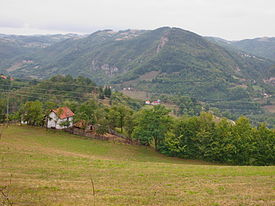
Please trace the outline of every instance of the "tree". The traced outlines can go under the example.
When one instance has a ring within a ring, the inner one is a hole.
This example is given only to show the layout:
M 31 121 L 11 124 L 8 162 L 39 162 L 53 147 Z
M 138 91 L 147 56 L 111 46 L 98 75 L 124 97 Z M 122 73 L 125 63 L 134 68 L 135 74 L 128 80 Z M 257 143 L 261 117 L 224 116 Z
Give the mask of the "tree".
M 167 133 L 170 129 L 171 128 L 172 120 L 170 116 L 168 115 L 169 111 L 168 109 L 161 105 L 156 105 L 158 106 L 155 106 L 151 109 L 145 109 L 139 112 L 139 113 L 136 120 L 138 125 L 134 128 L 133 133 L 133 138 L 139 140 L 141 144 L 148 145 L 149 145 L 154 142 L 155 149 L 158 150 L 163 143 L 165 137 Z
M 122 134 L 123 132 L 123 127 L 125 126 L 125 122 L 127 118 L 133 114 L 133 112 L 130 108 L 125 106 L 121 104 L 120 104 L 112 106 L 108 109 L 107 110 L 107 117 L 109 121 L 109 124 L 111 128 L 119 127 L 121 132 Z
M 253 136 L 256 142 L 257 147 L 253 154 L 254 156 L 254 160 L 253 164 L 260 165 L 270 165 L 275 164 L 275 130 L 268 129 L 265 124 L 261 123 L 257 128 L 258 129 L 253 130 Z
M 46 101 L 45 103 L 44 101 L 43 108 L 43 112 L 45 115 L 49 115 L 52 109 L 56 108 L 57 106 L 57 104 L 55 102 L 51 101 Z
M 0 99 L 0 123 L 4 122 L 6 117 L 6 100 L 4 99 Z
M 135 127 L 135 113 L 133 112 L 131 112 L 131 115 L 127 115 L 125 118 L 125 126 L 124 124 L 125 130 L 126 132 L 128 137 L 131 138 L 132 136 L 133 131 Z
M 105 97 L 104 96 L 104 92 L 101 86 L 99 89 L 99 94 L 98 98 L 100 99 L 104 99 Z
M 216 124 L 215 131 L 213 135 L 214 142 L 213 140 L 211 150 L 209 153 L 211 153 L 211 160 L 213 161 L 229 163 L 233 163 L 237 149 L 237 148 L 233 142 L 234 137 L 232 133 L 232 131 L 234 124 L 233 122 L 225 118 Z
M 20 116 L 22 121 L 27 122 L 28 125 L 39 126 L 43 126 L 44 122 L 44 117 L 42 103 L 39 101 L 29 101 L 22 105 L 19 111 Z
M 108 123 L 107 119 L 106 119 L 102 116 L 104 118 L 100 118 L 95 126 L 95 132 L 100 135 L 103 135 L 109 131 Z
M 69 107 L 73 112 L 76 112 L 79 105 L 79 102 L 78 102 L 74 100 L 65 100 L 62 104 L 65 106 Z
M 235 162 L 239 164 L 246 165 L 250 164 L 250 162 L 254 160 L 251 159 L 251 155 L 255 149 L 256 146 L 254 141 L 253 140 L 252 128 L 249 119 L 245 117 L 241 116 L 236 122 L 236 123 L 233 128 L 232 133 L 234 138 L 233 139 L 233 145 L 234 143 L 237 149 L 236 152 L 234 159 Z
M 85 122 L 85 127 L 90 124 L 95 124 L 97 121 L 97 114 L 96 112 L 98 108 L 98 105 L 96 101 L 94 100 L 90 100 L 81 104 L 76 110 L 75 120 L 77 121 L 81 121 L 80 120 Z
M 110 98 L 112 93 L 111 90 L 111 88 L 109 87 L 105 87 L 103 93 L 104 93 L 104 97 L 105 96 L 108 98 Z

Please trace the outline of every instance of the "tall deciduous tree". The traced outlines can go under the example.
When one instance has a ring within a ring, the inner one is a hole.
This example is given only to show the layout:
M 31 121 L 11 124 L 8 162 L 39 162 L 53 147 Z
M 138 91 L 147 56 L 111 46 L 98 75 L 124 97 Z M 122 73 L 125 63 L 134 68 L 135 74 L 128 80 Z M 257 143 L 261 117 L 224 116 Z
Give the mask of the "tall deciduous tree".
M 4 99 L 0 99 L 0 123 L 5 121 L 5 120 L 6 114 L 5 116 L 6 112 L 6 100 Z
M 96 101 L 94 100 L 90 100 L 88 101 L 83 103 L 77 108 L 76 113 L 75 120 L 78 121 L 84 121 L 85 123 L 85 127 L 89 124 L 95 124 L 97 121 L 97 115 L 98 105 Z
M 42 126 L 44 123 L 44 117 L 42 103 L 39 101 L 30 101 L 28 102 L 27 102 L 23 105 L 21 107 L 19 111 L 20 116 L 22 121 L 27 122 L 27 124 L 35 126 Z
M 125 125 L 126 121 L 133 113 L 133 112 L 130 108 L 120 104 L 117 105 L 115 105 L 108 109 L 108 117 L 109 123 L 111 127 L 112 128 L 119 127 L 121 130 L 122 133 Z
M 170 116 L 168 115 L 169 111 L 168 109 L 161 105 L 156 105 L 158 106 L 155 106 L 151 109 L 146 109 L 142 110 L 138 116 L 137 120 L 137 125 L 134 129 L 133 134 L 133 138 L 137 139 L 141 143 L 145 145 L 149 145 L 154 142 L 155 149 L 158 150 L 163 143 L 165 136 L 169 130 L 171 126 L 172 120 Z

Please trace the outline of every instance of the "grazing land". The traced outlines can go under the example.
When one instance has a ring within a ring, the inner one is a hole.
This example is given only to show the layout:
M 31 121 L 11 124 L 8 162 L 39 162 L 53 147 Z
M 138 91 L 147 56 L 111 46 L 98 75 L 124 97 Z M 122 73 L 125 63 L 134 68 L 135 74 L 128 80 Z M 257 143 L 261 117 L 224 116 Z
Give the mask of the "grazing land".
M 275 113 L 275 105 L 268 105 L 263 107 L 268 111 L 272 113 Z
M 89 139 L 68 134 L 64 132 L 24 126 L 10 126 L 4 130 L 0 143 L 0 187 L 6 196 L 1 195 L 0 200 L 6 205 L 8 200 L 16 205 L 138 205 L 268 205 L 275 205 L 275 166 L 264 167 L 252 166 L 236 166 L 216 165 L 205 162 L 165 157 L 147 147 Z M 95 191 L 93 196 L 93 180 Z

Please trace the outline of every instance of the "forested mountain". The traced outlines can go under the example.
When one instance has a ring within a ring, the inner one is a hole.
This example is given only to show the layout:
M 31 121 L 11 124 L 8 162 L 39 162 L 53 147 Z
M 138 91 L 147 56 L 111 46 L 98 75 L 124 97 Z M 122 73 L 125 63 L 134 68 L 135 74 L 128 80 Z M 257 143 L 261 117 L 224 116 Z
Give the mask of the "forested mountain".
M 228 41 L 224 39 L 220 38 L 212 37 L 206 37 L 206 39 L 218 44 L 224 47 L 228 48 L 241 50 L 248 53 L 256 56 L 261 57 L 275 61 L 275 37 L 264 37 L 260 38 L 248 39 L 237 41 Z
M 163 27 L 152 31 L 129 30 L 116 32 L 109 30 L 99 31 L 83 38 L 73 35 L 26 36 L 14 36 L 0 35 L 1 46 L 3 55 L 10 56 L 14 58 L 8 69 L 5 64 L 0 65 L 3 72 L 7 71 L 14 76 L 35 76 L 39 78 L 45 78 L 58 74 L 71 74 L 75 76 L 79 74 L 84 74 L 99 83 L 105 83 L 109 81 L 115 81 L 131 79 L 136 79 L 140 74 L 144 74 L 151 71 L 159 71 L 163 73 L 169 73 L 178 72 L 187 68 L 196 68 L 200 67 L 211 72 L 220 71 L 224 70 L 226 73 L 233 74 L 247 78 L 263 78 L 267 67 L 273 63 L 264 60 L 249 56 L 241 52 L 232 52 L 211 43 L 195 33 L 176 28 Z M 15 65 L 23 62 L 23 65 L 15 66 Z M 1 57 L 2 62 L 6 59 Z
M 22 67 L 27 63 L 30 63 L 29 59 L 37 52 L 44 48 L 48 47 L 58 42 L 68 39 L 75 39 L 82 38 L 82 36 L 75 34 L 68 34 L 64 35 L 60 34 L 52 35 L 33 35 L 29 36 L 19 35 L 12 35 L 0 34 L 0 68 L 5 68 L 8 70 L 5 72 L 11 72 L 16 69 Z
M 266 95 L 268 96 L 274 94 L 274 62 L 239 50 L 225 47 L 212 42 L 194 33 L 177 28 L 163 27 L 155 30 L 128 30 L 116 32 L 110 30 L 98 31 L 88 36 L 64 38 L 65 40 L 53 42 L 53 40 L 49 40 L 49 45 L 36 47 L 9 44 L 11 51 L 4 49 L 3 55 L 8 55 L 8 60 L 3 59 L 0 65 L 0 71 L 11 76 L 27 78 L 48 78 L 57 74 L 77 76 L 81 75 L 89 78 L 99 84 L 113 84 L 116 88 L 129 87 L 154 93 L 162 93 L 189 96 L 201 101 L 209 102 L 215 107 L 233 110 L 237 104 L 239 113 L 249 114 L 251 109 L 254 113 L 262 113 L 258 106 L 252 99 L 257 98 L 262 98 Z
M 262 38 L 249 39 L 238 41 L 233 41 L 232 44 L 233 45 L 238 48 L 249 53 L 262 57 L 264 57 L 272 60 L 275 61 L 275 40 L 274 36 L 273 38 L 264 37 Z

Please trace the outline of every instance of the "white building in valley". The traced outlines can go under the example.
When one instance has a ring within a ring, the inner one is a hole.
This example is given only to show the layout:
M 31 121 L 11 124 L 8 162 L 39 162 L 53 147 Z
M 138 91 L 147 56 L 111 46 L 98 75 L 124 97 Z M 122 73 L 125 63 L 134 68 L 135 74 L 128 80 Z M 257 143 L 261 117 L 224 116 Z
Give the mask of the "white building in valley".
M 73 125 L 73 119 L 74 113 L 67 107 L 62 107 L 52 110 L 51 111 L 48 117 L 47 124 L 47 128 L 62 129 L 70 127 L 74 126 Z

